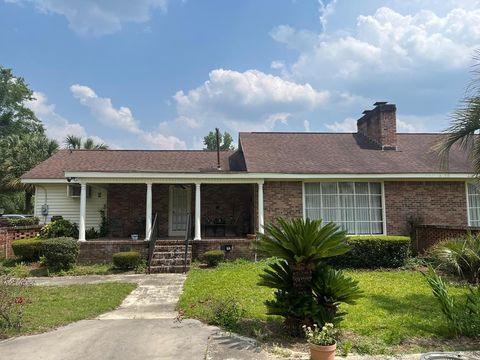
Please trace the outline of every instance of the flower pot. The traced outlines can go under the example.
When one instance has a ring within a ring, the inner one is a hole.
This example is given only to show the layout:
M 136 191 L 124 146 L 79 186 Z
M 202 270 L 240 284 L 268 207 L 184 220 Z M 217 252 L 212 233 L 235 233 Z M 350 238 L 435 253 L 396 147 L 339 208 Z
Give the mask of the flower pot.
M 311 359 L 314 360 L 334 360 L 335 358 L 336 348 L 336 344 L 325 346 L 310 344 L 310 349 Z

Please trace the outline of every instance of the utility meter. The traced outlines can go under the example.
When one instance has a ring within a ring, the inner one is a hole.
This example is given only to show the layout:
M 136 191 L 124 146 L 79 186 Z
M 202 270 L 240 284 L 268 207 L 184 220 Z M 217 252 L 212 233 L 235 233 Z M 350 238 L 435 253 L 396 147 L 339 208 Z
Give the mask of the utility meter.
M 43 204 L 41 207 L 41 213 L 43 216 L 47 216 L 49 211 L 49 206 L 47 204 Z

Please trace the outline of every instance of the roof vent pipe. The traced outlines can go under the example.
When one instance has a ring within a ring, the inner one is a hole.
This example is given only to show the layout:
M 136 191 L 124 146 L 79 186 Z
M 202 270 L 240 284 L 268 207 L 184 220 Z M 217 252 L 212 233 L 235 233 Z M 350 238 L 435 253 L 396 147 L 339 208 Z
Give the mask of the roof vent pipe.
M 217 161 L 217 170 L 221 170 L 220 159 L 220 136 L 219 129 L 217 128 L 215 128 L 216 132 L 216 139 Z

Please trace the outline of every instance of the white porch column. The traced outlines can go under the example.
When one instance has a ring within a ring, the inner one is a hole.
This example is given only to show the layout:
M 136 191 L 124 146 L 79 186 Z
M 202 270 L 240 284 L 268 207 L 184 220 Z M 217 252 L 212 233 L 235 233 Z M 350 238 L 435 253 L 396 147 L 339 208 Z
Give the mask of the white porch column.
M 201 183 L 196 183 L 195 186 L 195 233 L 194 240 L 201 240 Z
M 264 233 L 264 228 L 263 230 L 264 222 L 264 206 L 263 187 L 264 183 L 259 181 L 258 186 L 258 230 L 260 233 Z
M 152 226 L 152 183 L 147 183 L 146 200 L 146 220 L 145 239 L 146 241 L 150 240 L 150 234 Z
M 86 183 L 82 182 L 81 184 L 80 202 L 80 209 L 79 230 L 79 237 L 78 241 L 86 241 L 85 237 L 85 233 L 86 209 L 86 203 L 87 187 Z

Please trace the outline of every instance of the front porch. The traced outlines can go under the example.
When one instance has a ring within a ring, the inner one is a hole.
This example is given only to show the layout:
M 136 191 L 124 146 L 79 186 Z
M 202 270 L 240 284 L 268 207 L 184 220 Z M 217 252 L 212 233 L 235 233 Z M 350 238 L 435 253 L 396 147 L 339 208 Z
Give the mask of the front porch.
M 157 239 L 184 239 L 186 234 L 188 217 L 191 222 L 189 238 L 197 240 L 223 238 L 246 238 L 248 234 L 256 233 L 258 226 L 256 203 L 254 196 L 257 192 L 254 184 L 125 184 L 108 184 L 107 189 L 107 202 L 106 215 L 108 226 L 108 233 L 107 238 L 116 239 L 130 239 L 132 235 L 137 235 L 139 239 L 149 240 L 151 234 L 157 234 Z M 153 223 L 156 214 L 157 222 Z

